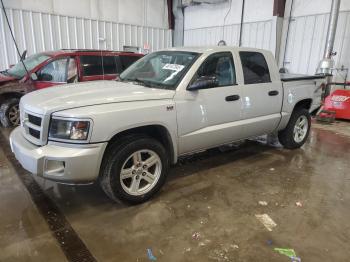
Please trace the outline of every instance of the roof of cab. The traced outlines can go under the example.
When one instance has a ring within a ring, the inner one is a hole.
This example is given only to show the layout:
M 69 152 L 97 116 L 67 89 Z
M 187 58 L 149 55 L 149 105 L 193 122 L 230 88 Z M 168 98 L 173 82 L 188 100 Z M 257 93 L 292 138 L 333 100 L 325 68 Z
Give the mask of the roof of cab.
M 190 47 L 178 47 L 168 48 L 163 51 L 169 50 L 167 51 L 183 51 L 201 53 L 209 53 L 221 51 L 229 51 L 233 49 L 239 51 L 259 51 L 257 52 L 269 51 L 261 49 L 244 47 L 230 46 L 202 46 L 198 47 L 192 46 L 188 46 Z
M 90 49 L 61 49 L 59 50 L 42 52 L 43 54 L 51 56 L 65 55 L 88 54 L 95 53 L 114 54 L 119 54 L 135 56 L 143 56 L 143 54 L 131 52 L 121 51 L 104 50 Z

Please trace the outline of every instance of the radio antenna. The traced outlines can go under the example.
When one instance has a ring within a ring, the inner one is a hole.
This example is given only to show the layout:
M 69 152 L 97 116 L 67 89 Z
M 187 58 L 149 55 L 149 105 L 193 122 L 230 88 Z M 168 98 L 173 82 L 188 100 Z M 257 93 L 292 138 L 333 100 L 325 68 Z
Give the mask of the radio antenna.
M 29 76 L 29 72 L 28 72 L 27 68 L 24 63 L 21 55 L 19 51 L 19 49 L 16 41 L 11 27 L 9 21 L 4 5 L 3 0 L 1 0 L 2 7 L 7 23 L 8 27 L 15 45 L 18 55 L 28 76 Z

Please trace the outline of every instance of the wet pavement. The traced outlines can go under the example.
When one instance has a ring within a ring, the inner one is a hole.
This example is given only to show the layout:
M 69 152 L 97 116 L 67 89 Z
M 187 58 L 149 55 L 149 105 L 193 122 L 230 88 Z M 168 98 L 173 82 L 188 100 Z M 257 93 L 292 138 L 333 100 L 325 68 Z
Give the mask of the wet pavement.
M 274 247 L 293 248 L 302 261 L 349 261 L 350 253 L 350 122 L 341 122 L 330 125 L 315 124 L 308 142 L 302 149 L 292 151 L 266 144 L 264 140 L 248 141 L 239 145 L 213 150 L 181 160 L 171 171 L 168 181 L 158 195 L 149 202 L 135 206 L 116 204 L 109 200 L 96 185 L 76 187 L 59 185 L 36 178 L 37 182 L 68 224 L 63 227 L 70 227 L 96 261 L 151 261 L 147 254 L 149 248 L 158 261 L 291 261 L 288 257 L 274 251 Z M 19 174 L 18 168 L 5 155 L 5 146 L 0 147 L 0 261 L 67 261 L 67 251 L 57 236 L 57 230 L 51 224 L 26 183 L 19 178 L 27 173 Z M 270 231 L 255 217 L 266 213 L 277 225 Z M 8 136 L 8 131 L 2 129 L 3 136 Z

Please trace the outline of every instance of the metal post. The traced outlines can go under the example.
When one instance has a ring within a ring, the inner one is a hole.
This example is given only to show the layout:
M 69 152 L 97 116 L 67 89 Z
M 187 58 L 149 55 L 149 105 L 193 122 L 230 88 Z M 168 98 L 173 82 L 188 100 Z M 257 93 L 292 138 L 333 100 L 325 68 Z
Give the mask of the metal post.
M 333 50 L 334 43 L 336 31 L 340 5 L 340 0 L 333 0 L 332 3 L 331 11 L 330 15 L 328 28 L 327 35 L 327 40 L 324 53 L 324 58 L 331 58 Z
M 242 0 L 242 4 L 241 17 L 240 29 L 239 38 L 239 47 L 243 46 L 242 45 L 242 37 L 243 31 L 242 33 L 243 28 L 244 16 L 245 0 Z
M 173 0 L 173 4 L 172 8 L 174 16 L 175 22 L 173 36 L 173 45 L 176 46 L 183 46 L 184 44 L 184 8 L 182 5 L 182 1 L 180 0 Z
M 340 0 L 332 0 L 332 4 L 331 9 L 329 21 L 327 33 L 326 43 L 324 53 L 323 59 L 320 61 L 317 73 L 328 75 L 331 74 L 331 70 L 334 66 L 334 61 L 331 57 L 336 54 L 333 51 L 334 43 L 337 26 L 340 4 Z

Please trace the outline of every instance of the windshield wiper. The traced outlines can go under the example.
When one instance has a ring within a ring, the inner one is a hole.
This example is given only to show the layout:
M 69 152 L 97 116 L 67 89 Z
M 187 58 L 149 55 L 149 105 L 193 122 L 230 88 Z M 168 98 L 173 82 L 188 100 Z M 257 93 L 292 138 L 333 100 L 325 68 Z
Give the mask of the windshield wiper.
M 137 84 L 142 85 L 148 87 L 150 87 L 150 83 L 144 80 L 142 80 L 138 78 L 133 78 L 135 79 L 131 79 L 131 81 Z
M 150 81 L 144 80 L 138 79 L 140 78 L 123 79 L 119 78 L 121 79 L 118 81 L 125 82 L 132 82 L 133 84 L 140 85 L 147 87 L 154 88 L 166 89 L 163 85 L 159 83 L 155 83 Z
M 7 68 L 6 70 L 2 71 L 0 71 L 0 73 L 5 75 L 9 75 L 8 70 Z
M 126 79 L 121 79 L 120 77 L 120 81 L 123 82 L 132 82 L 134 84 L 141 85 L 147 87 L 151 87 L 152 83 L 148 81 L 142 80 L 138 78 Z

